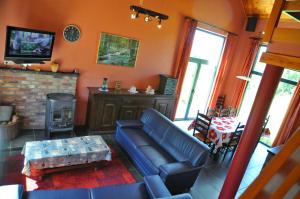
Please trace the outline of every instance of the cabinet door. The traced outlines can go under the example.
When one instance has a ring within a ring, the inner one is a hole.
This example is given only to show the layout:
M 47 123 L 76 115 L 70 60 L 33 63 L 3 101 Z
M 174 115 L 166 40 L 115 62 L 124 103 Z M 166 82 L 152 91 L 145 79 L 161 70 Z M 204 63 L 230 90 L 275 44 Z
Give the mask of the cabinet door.
M 120 113 L 119 118 L 121 120 L 135 120 L 137 115 L 138 107 L 133 105 L 122 105 L 120 109 Z
M 126 107 L 126 109 L 127 113 L 129 111 L 135 114 L 131 114 L 132 116 L 133 117 L 129 117 L 129 115 L 126 117 L 135 120 L 141 119 L 140 118 L 140 117 L 144 110 L 148 108 L 152 108 L 154 105 L 154 100 L 152 96 L 146 96 L 148 97 L 140 96 L 127 96 L 123 98 L 123 102 L 124 106 L 122 104 L 122 107 Z M 120 112 L 122 114 L 125 110 Z M 124 118 L 124 113 L 123 116 L 122 118 Z
M 117 119 L 118 109 L 119 109 L 118 100 L 116 99 L 104 99 L 102 105 L 102 117 L 99 122 L 101 123 L 101 129 L 99 130 L 113 130 L 115 127 L 115 123 Z
M 96 130 L 100 130 L 101 126 L 101 123 L 98 121 L 101 121 L 102 117 L 102 100 L 99 96 L 95 95 L 90 95 L 89 98 L 88 103 L 87 118 L 87 122 L 86 120 L 89 130 L 94 131 Z
M 171 118 L 171 117 L 173 110 L 174 103 L 174 99 L 156 99 L 154 107 L 154 109 L 158 110 L 158 111 L 164 115 L 169 118 Z

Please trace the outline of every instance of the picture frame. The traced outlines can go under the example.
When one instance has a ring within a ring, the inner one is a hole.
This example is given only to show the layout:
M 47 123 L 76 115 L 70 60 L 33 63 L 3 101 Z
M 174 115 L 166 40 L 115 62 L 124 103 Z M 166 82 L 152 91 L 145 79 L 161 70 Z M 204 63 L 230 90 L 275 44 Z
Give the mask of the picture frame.
M 102 32 L 100 36 L 97 57 L 97 64 L 104 64 L 120 66 L 125 67 L 131 67 L 131 68 L 135 67 L 138 52 L 139 44 L 139 40 L 127 37 L 117 35 L 108 33 Z

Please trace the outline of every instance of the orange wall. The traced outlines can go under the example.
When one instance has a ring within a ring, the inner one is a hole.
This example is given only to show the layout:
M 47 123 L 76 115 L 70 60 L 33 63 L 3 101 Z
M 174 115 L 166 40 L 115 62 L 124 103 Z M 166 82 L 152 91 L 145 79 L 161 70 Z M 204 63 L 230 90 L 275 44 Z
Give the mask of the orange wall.
M 129 6 L 133 4 L 139 4 L 138 0 L 49 0 L 25 0 L 4 0 L 0 0 L 0 63 L 3 63 L 3 59 L 5 42 L 5 33 L 7 25 L 47 30 L 56 32 L 56 39 L 55 41 L 52 60 L 57 61 L 60 65 L 60 71 L 72 70 L 75 68 L 79 69 L 80 75 L 77 86 L 77 99 L 78 99 L 76 120 L 77 124 L 84 124 L 86 111 L 88 93 L 87 86 L 98 86 L 101 84 L 103 77 L 108 77 L 111 86 L 113 86 L 113 82 L 117 80 L 122 81 L 122 87 L 125 88 L 135 85 L 140 89 L 145 89 L 147 85 L 158 86 L 158 73 L 171 74 L 176 55 L 176 48 L 181 33 L 180 29 L 183 21 L 183 16 L 189 16 L 199 20 L 207 22 L 224 29 L 238 33 L 241 29 L 244 23 L 244 14 L 240 0 L 234 0 L 230 1 L 226 0 L 211 1 L 201 0 L 175 0 L 171 2 L 164 0 L 145 0 L 144 7 L 165 13 L 169 15 L 170 19 L 163 23 L 163 28 L 160 30 L 157 29 L 154 22 L 147 24 L 141 19 L 135 20 L 131 20 Z M 96 57 L 99 39 L 101 32 L 106 32 L 121 35 L 138 39 L 140 44 L 135 68 L 131 68 L 96 64 Z M 65 42 L 62 36 L 63 28 L 69 24 L 75 24 L 79 26 L 82 32 L 80 40 L 74 43 Z M 49 63 L 42 67 L 49 69 Z

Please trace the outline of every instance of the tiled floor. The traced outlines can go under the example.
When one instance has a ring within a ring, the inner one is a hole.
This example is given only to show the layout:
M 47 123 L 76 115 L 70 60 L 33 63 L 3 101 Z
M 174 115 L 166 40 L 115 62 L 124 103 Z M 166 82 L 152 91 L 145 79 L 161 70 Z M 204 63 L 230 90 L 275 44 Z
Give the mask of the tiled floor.
M 213 199 L 218 198 L 219 193 L 221 189 L 229 167 L 230 165 L 230 159 L 229 161 L 230 154 L 228 154 L 226 159 L 222 162 L 221 160 L 216 161 L 209 158 L 205 166 L 201 171 L 195 183 L 190 192 L 194 199 Z M 2 174 L 2 166 L 6 156 L 17 154 L 21 152 L 23 146 L 26 141 L 40 140 L 45 139 L 43 131 L 39 130 L 23 131 L 21 135 L 14 140 L 7 143 L 1 144 L 0 159 L 0 179 Z M 267 154 L 267 149 L 264 145 L 259 144 L 249 164 L 246 172 L 240 186 L 237 196 L 241 194 L 248 186 L 257 176 L 261 169 Z M 142 177 L 129 158 L 122 149 L 120 149 L 114 140 L 114 134 L 104 134 L 103 137 L 107 143 L 113 145 L 117 149 L 119 154 L 123 154 L 121 156 L 126 166 L 137 179 L 141 179 Z M 62 138 L 76 136 L 80 136 L 90 134 L 83 130 L 79 131 L 74 134 L 67 133 L 56 136 L 53 138 Z M 186 130 L 189 122 L 176 122 L 176 124 L 186 132 L 192 134 Z
M 227 154 L 227 156 L 223 162 L 220 158 L 216 161 L 209 158 L 205 166 L 201 171 L 191 191 L 191 193 L 195 199 L 214 199 L 218 198 L 220 192 L 222 187 L 229 168 L 231 162 L 230 157 L 231 154 Z M 239 190 L 236 196 L 237 198 L 246 189 L 259 174 L 261 170 L 267 155 L 267 147 L 259 143 L 256 149 L 252 156 L 243 179 L 240 185 Z M 188 134 L 192 135 L 192 130 L 188 131 L 187 129 L 191 121 L 176 121 L 175 124 L 184 131 Z

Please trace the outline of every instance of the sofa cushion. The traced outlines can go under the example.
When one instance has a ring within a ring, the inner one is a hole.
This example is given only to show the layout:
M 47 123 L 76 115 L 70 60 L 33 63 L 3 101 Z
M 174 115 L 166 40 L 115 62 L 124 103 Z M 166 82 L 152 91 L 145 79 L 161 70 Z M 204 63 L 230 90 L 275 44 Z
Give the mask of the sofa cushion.
M 164 137 L 167 130 L 170 127 L 171 123 L 168 118 L 167 118 L 163 115 L 157 111 L 153 109 L 147 109 L 143 114 L 141 118 L 141 122 L 143 123 L 143 130 L 158 143 L 160 143 Z
M 123 128 L 129 127 L 132 128 L 141 128 L 143 125 L 143 123 L 137 120 L 120 120 L 116 121 L 117 126 Z
M 171 196 L 170 192 L 169 191 L 165 186 L 163 182 L 159 176 L 155 175 L 153 176 L 148 176 L 144 177 L 144 181 L 146 186 L 146 188 L 151 199 L 159 198 L 163 197 L 167 197 Z
M 133 145 L 135 148 L 139 146 L 152 145 L 156 144 L 155 143 L 141 128 L 122 128 L 121 133 L 122 134 L 121 136 Z
M 205 163 L 209 150 L 208 146 L 207 146 L 184 132 L 176 126 L 172 125 L 167 131 L 165 136 L 163 140 L 162 141 L 161 146 L 177 160 L 177 161 L 182 162 L 188 161 L 194 166 L 200 166 Z
M 136 184 L 118 185 L 97 188 L 95 188 L 91 189 L 91 199 L 118 199 L 122 198 L 123 199 L 145 199 L 149 198 L 147 191 L 145 187 L 144 183 L 134 183 Z
M 90 199 L 90 193 L 89 189 L 66 189 L 62 190 L 39 190 L 27 192 L 25 199 L 65 199 L 69 198 L 80 199 Z
M 186 193 L 183 194 L 175 195 L 174 196 L 157 198 L 158 199 L 193 199 L 190 194 Z
M 174 158 L 173 158 L 167 153 L 162 149 L 160 147 L 148 146 L 140 146 L 139 149 L 143 155 L 144 156 L 149 160 L 150 160 L 151 164 L 152 164 L 157 168 L 162 165 L 170 163 L 175 162 Z

